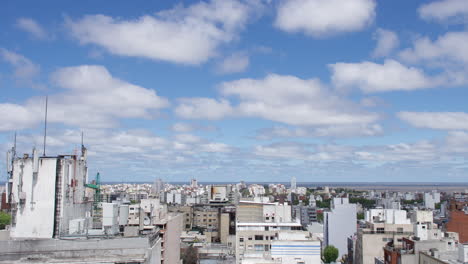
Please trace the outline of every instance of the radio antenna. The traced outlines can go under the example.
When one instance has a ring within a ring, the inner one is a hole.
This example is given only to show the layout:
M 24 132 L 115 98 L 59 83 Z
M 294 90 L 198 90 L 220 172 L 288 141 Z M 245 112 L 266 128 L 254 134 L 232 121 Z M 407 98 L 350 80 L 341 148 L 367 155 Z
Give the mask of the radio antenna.
M 46 144 L 47 128 L 47 122 L 48 106 L 48 96 L 46 96 L 45 109 L 45 114 L 44 127 L 44 131 L 43 148 L 43 156 L 47 155 L 46 154 Z

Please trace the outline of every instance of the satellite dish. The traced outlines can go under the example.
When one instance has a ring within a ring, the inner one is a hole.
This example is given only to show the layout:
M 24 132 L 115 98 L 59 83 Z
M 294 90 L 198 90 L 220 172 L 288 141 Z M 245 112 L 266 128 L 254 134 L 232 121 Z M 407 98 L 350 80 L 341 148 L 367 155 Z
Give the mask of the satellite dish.
M 149 217 L 145 216 L 144 219 L 144 225 L 150 225 L 151 222 Z

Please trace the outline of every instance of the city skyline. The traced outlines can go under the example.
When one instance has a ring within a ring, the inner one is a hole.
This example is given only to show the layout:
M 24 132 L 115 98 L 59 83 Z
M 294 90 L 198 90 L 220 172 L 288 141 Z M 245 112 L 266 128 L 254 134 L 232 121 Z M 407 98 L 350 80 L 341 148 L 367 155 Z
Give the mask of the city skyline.
M 468 107 L 466 103 L 468 79 L 468 12 L 464 0 L 402 1 L 347 0 L 345 5 L 340 1 L 298 0 L 268 1 L 257 0 L 172 1 L 143 2 L 136 4 L 120 1 L 93 3 L 51 0 L 38 2 L 26 1 L 5 1 L 0 4 L 0 154 L 1 183 L 6 180 L 5 152 L 13 146 L 14 133 L 17 133 L 18 155 L 32 152 L 32 147 L 42 150 L 45 97 L 49 99 L 47 155 L 71 154 L 80 147 L 82 131 L 88 152 L 89 180 L 99 171 L 104 182 L 152 182 L 156 177 L 171 182 L 189 182 L 193 177 L 202 182 L 230 181 L 263 182 L 289 182 L 293 176 L 300 182 L 465 182 L 468 175 Z

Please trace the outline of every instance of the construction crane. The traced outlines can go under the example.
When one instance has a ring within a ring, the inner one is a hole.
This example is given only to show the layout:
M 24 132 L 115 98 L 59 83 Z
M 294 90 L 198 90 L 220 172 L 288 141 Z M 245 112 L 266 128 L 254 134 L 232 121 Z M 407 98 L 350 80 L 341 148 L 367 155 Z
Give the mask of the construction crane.
M 95 190 L 94 201 L 94 207 L 96 211 L 98 208 L 99 203 L 101 200 L 101 191 L 100 187 L 101 187 L 100 177 L 100 173 L 98 172 L 95 179 L 94 183 L 86 184 L 85 185 L 85 186 Z

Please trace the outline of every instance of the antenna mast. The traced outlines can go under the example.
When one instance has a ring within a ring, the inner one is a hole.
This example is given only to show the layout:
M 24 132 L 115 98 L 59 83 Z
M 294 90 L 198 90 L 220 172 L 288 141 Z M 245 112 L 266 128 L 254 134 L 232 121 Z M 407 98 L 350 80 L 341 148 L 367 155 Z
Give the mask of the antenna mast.
M 12 155 L 13 153 L 13 158 L 17 157 L 16 156 L 16 152 L 17 138 L 17 133 L 15 130 L 14 138 L 14 142 L 13 151 Z
M 46 154 L 46 144 L 47 128 L 47 119 L 48 103 L 48 96 L 46 96 L 45 111 L 45 117 L 44 128 L 44 132 L 43 149 L 43 156 L 47 155 Z

